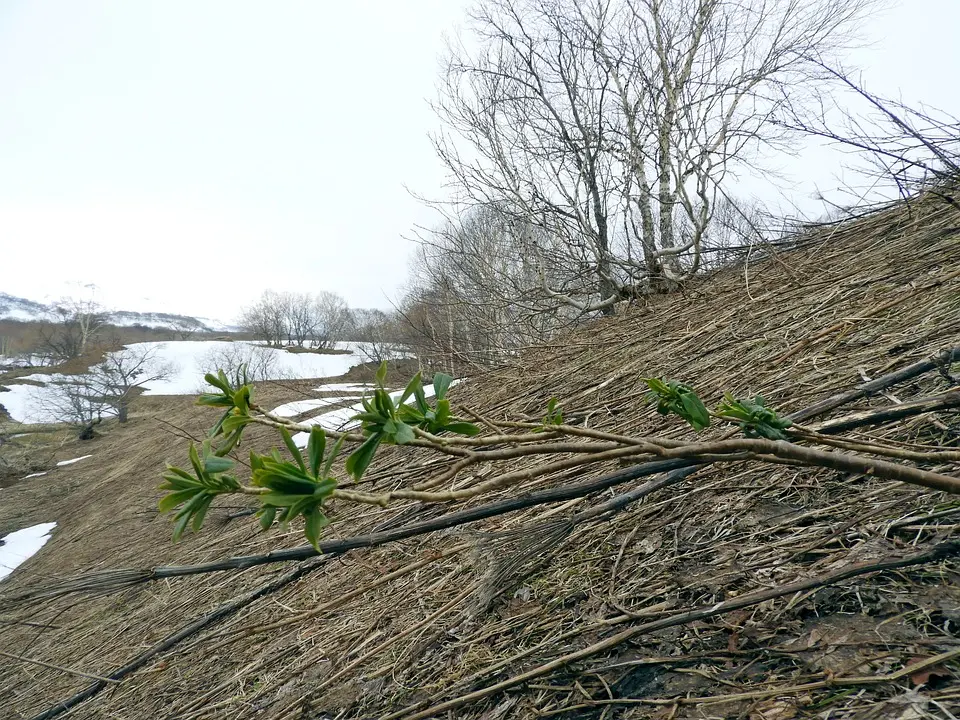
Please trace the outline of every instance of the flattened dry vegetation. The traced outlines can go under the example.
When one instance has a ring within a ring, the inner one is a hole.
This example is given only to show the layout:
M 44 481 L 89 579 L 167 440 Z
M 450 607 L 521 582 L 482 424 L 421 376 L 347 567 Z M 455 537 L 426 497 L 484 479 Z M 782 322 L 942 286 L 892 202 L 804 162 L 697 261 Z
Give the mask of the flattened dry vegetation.
M 95 462 L 3 490 L 0 522 L 57 520 L 59 527 L 45 549 L 3 584 L 0 600 L 0 703 L 9 717 L 157 718 L 751 718 L 953 718 L 960 710 L 960 497 L 888 480 L 775 463 L 729 462 L 678 473 L 631 478 L 631 466 L 614 461 L 553 472 L 456 506 L 397 502 L 386 509 L 335 505 L 327 540 L 387 531 L 454 512 L 615 475 L 605 489 L 531 506 L 446 530 L 316 558 L 163 579 L 114 588 L 100 574 L 100 592 L 45 593 L 65 577 L 112 569 L 197 564 L 303 545 L 299 528 L 261 533 L 242 505 L 214 509 L 204 530 L 173 545 L 169 519 L 155 513 L 162 462 L 183 462 L 186 435 L 202 433 L 212 417 L 179 399 L 141 398 L 132 422 L 96 440 Z M 770 405 L 852 442 L 870 441 L 901 449 L 960 447 L 957 370 L 960 342 L 960 215 L 955 200 L 931 195 L 852 222 L 811 232 L 789 253 L 767 249 L 673 296 L 657 296 L 525 355 L 517 365 L 472 378 L 452 392 L 452 403 L 490 420 L 542 417 L 549 398 L 560 398 L 565 415 L 600 431 L 690 439 L 694 432 L 678 419 L 661 417 L 647 402 L 641 376 L 670 377 L 694 385 L 703 399 L 762 394 Z M 442 473 L 448 460 L 412 449 L 391 449 L 379 457 L 362 483 L 364 491 L 395 489 Z M 858 425 L 864 414 L 890 410 L 949 392 L 938 408 Z M 546 461 L 526 456 L 459 477 L 461 485 Z M 942 460 L 915 465 L 957 478 L 960 462 Z M 263 387 L 262 404 L 295 399 L 292 389 Z M 261 428 L 247 442 L 264 448 L 274 439 Z

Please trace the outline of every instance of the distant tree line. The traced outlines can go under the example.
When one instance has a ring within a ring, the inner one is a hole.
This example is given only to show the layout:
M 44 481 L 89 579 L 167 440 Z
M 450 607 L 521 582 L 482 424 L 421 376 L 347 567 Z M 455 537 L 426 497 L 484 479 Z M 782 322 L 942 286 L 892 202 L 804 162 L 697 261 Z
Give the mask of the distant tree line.
M 242 310 L 239 322 L 242 329 L 270 347 L 291 347 L 321 349 L 333 349 L 338 342 L 351 341 L 362 343 L 360 353 L 373 363 L 398 359 L 405 354 L 400 318 L 396 312 L 378 309 L 350 308 L 342 296 L 329 291 L 313 293 L 266 290 L 254 304 Z
M 242 311 L 239 322 L 240 326 L 271 347 L 295 346 L 300 347 L 309 346 L 321 349 L 330 348 L 341 338 L 349 322 L 350 313 L 345 300 L 335 292 L 321 291 L 314 294 L 266 290 L 256 302 Z

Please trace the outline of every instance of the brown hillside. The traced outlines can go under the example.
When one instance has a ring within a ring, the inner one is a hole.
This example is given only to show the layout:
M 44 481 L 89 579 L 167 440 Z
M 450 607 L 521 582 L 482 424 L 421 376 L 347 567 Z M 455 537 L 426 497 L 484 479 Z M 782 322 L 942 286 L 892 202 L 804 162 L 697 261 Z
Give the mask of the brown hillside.
M 179 398 L 141 398 L 134 419 L 64 458 L 93 452 L 94 458 L 0 491 L 0 531 L 56 519 L 58 528 L 45 548 L 0 586 L 0 717 L 95 718 L 579 718 L 953 718 L 960 713 L 960 496 L 876 478 L 757 462 L 711 465 L 620 510 L 570 523 L 569 518 L 649 482 L 644 477 L 577 499 L 540 505 L 462 527 L 330 557 L 150 582 L 96 596 L 80 593 L 22 602 L 22 592 L 90 571 L 202 563 L 304 544 L 299 530 L 263 532 L 235 506 L 212 511 L 203 530 L 173 545 L 170 520 L 155 513 L 162 462 L 184 462 L 186 441 L 161 429 L 160 418 L 187 433 L 201 433 L 214 416 Z M 773 407 L 792 413 L 960 345 L 960 211 L 954 202 L 930 196 L 844 225 L 817 230 L 791 252 L 769 253 L 699 283 L 682 295 L 657 297 L 526 355 L 520 364 L 472 379 L 454 391 L 452 401 L 492 420 L 541 415 L 550 396 L 561 398 L 566 415 L 596 428 L 633 436 L 657 432 L 688 440 L 694 433 L 677 419 L 661 417 L 646 403 L 642 375 L 684 379 L 712 404 L 724 394 L 763 394 Z M 549 474 L 456 507 L 399 503 L 387 509 L 337 507 L 327 538 L 346 538 L 622 470 L 613 462 Z M 890 446 L 960 448 L 960 415 L 955 407 L 843 433 L 845 438 L 881 440 Z M 812 424 L 958 389 L 948 363 L 807 420 Z M 446 463 L 418 451 L 392 451 L 380 456 L 364 487 L 390 488 L 428 478 Z M 294 398 L 293 389 L 263 387 L 264 405 Z M 922 466 L 960 478 L 960 461 Z M 262 428 L 251 433 L 251 444 L 265 447 L 272 437 Z M 526 459 L 505 467 L 531 467 L 544 460 Z M 784 594 L 782 587 L 812 581 Z

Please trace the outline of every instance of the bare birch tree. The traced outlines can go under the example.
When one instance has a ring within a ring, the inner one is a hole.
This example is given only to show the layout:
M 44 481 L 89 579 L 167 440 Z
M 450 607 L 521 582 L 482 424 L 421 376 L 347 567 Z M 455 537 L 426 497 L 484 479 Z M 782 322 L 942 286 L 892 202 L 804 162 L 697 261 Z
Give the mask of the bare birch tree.
M 109 319 L 104 308 L 92 299 L 64 298 L 51 309 L 49 320 L 42 323 L 39 331 L 40 339 L 40 351 L 54 364 L 67 361 L 82 355 Z
M 560 290 L 542 276 L 538 289 L 543 305 L 564 304 L 581 312 L 606 311 L 635 288 L 670 287 L 695 273 L 715 208 L 736 169 L 756 164 L 767 147 L 784 148 L 791 129 L 770 121 L 785 103 L 801 108 L 813 90 L 833 78 L 823 69 L 844 51 L 856 23 L 875 0 L 483 0 L 471 15 L 477 47 L 452 46 L 445 65 L 437 111 L 449 131 L 434 138 L 435 148 L 460 190 L 463 203 L 496 206 L 559 240 L 550 253 L 530 243 L 531 258 L 542 267 L 566 267 L 577 272 Z
M 308 336 L 314 347 L 321 349 L 333 347 L 342 337 L 350 321 L 350 310 L 345 300 L 338 294 L 327 291 L 320 291 L 313 298 L 308 306 L 311 319 L 310 329 Z

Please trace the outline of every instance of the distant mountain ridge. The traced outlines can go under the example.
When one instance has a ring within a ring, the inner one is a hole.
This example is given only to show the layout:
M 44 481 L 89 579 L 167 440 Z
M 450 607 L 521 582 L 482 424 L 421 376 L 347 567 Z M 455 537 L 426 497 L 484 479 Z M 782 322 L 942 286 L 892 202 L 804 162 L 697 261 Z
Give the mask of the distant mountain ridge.
M 105 312 L 110 324 L 123 327 L 138 325 L 153 328 L 166 328 L 176 330 L 191 330 L 201 332 L 226 332 L 238 330 L 238 328 L 214 319 L 161 312 L 141 312 L 120 310 Z M 56 304 L 46 304 L 0 292 L 0 320 L 4 319 L 25 322 L 47 320 L 51 318 Z

